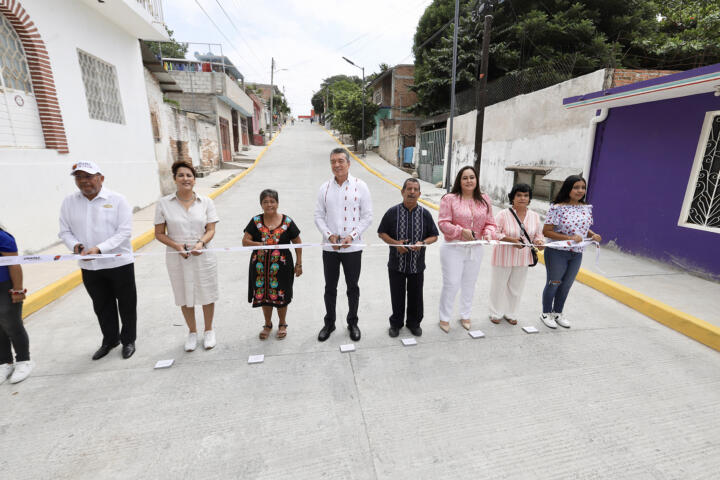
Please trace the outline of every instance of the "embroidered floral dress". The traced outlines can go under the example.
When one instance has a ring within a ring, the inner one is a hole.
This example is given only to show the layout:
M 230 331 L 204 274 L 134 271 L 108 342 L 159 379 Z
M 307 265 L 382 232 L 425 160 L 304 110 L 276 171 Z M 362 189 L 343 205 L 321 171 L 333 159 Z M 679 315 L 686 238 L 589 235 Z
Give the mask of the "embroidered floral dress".
M 290 249 L 269 249 L 265 250 L 253 250 L 249 265 L 248 288 L 248 301 L 255 307 L 264 306 L 283 307 L 291 302 L 293 293 L 294 271 L 293 257 Z M 270 230 L 264 223 L 262 213 L 252 218 L 246 227 L 244 231 L 251 235 L 253 241 L 269 245 L 288 244 L 300 235 L 300 230 L 289 216 L 283 215 L 281 223 L 277 228 Z

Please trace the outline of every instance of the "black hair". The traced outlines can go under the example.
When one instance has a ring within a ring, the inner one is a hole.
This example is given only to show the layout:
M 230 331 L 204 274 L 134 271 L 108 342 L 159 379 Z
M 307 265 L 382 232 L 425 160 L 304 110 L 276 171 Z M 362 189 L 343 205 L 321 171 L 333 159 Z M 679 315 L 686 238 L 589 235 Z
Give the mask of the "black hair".
M 528 184 L 520 183 L 513 186 L 508 196 L 511 206 L 515 196 L 517 192 L 529 193 L 529 199 L 532 200 L 532 188 Z
M 402 188 L 403 192 L 406 188 L 408 183 L 415 183 L 419 186 L 417 187 L 420 188 L 420 183 L 418 179 L 413 177 L 408 177 L 404 182 Z
M 196 170 L 193 165 L 189 162 L 183 160 L 175 161 L 171 167 L 172 174 L 174 179 L 176 177 L 178 172 L 179 168 L 185 168 L 189 169 L 192 173 L 194 178 L 196 178 L 197 174 Z
M 331 150 L 330 155 L 331 156 L 335 154 L 342 154 L 344 155 L 347 162 L 349 163 L 350 160 L 348 152 L 345 148 L 339 147 L 338 147 Z
M 461 179 L 464 171 L 470 169 L 475 174 L 476 180 L 476 185 L 473 191 L 473 198 L 478 201 L 485 205 L 488 209 L 490 208 L 485 200 L 482 195 L 479 184 L 479 177 L 477 172 L 473 166 L 467 165 L 458 171 L 452 188 L 449 193 L 454 194 L 461 196 L 462 194 Z
M 279 203 L 279 198 L 278 193 L 276 190 L 270 189 L 264 189 L 260 194 L 260 204 L 266 197 L 270 197 L 274 199 Z
M 584 182 L 587 189 L 587 183 L 585 179 L 580 175 L 571 175 L 565 179 L 553 202 L 553 203 L 557 204 L 562 203 L 567 203 L 570 199 L 570 193 L 573 188 L 574 184 L 580 181 Z M 586 196 L 584 196 L 580 199 L 580 203 L 585 203 Z

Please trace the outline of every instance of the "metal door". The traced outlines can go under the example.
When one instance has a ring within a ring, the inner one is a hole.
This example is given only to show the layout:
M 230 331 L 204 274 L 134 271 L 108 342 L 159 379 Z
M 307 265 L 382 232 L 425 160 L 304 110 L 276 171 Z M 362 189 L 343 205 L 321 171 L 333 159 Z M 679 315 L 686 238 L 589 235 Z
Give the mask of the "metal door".
M 421 133 L 419 137 L 418 148 L 419 148 L 418 157 L 418 175 L 421 179 L 432 183 L 436 183 L 442 180 L 442 171 L 445 152 L 446 128 L 442 128 Z

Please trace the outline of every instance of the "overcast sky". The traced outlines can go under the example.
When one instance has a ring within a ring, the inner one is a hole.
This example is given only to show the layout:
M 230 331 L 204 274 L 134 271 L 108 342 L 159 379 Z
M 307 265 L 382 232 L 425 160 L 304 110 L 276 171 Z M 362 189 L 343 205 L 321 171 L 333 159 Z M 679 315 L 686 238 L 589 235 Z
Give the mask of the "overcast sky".
M 361 75 L 361 71 L 341 59 L 344 55 L 358 65 L 364 66 L 366 76 L 378 70 L 378 64 L 413 63 L 412 42 L 418 20 L 432 0 L 163 0 L 165 21 L 178 41 L 221 43 L 224 52 L 245 76 L 246 83 L 270 83 L 271 56 L 275 58 L 277 69 L 288 69 L 275 72 L 275 82 L 285 93 L 294 115 L 308 115 L 311 108 L 310 98 L 324 78 L 337 74 Z M 207 51 L 207 46 L 191 44 L 189 54 Z M 222 32 L 218 30 L 203 12 L 198 2 Z M 222 5 L 230 19 L 222 12 Z

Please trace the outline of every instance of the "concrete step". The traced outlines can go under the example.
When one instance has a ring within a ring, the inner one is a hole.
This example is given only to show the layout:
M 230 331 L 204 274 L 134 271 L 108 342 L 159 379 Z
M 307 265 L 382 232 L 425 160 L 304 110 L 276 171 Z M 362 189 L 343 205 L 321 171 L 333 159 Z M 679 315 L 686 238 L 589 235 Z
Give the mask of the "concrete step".
M 228 162 L 223 162 L 221 168 L 224 169 L 239 169 L 243 170 L 247 169 L 254 160 L 251 160 L 253 161 L 249 163 L 247 162 L 240 162 L 236 161 Z

